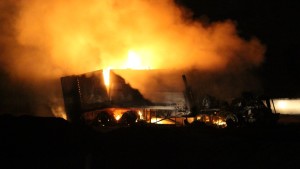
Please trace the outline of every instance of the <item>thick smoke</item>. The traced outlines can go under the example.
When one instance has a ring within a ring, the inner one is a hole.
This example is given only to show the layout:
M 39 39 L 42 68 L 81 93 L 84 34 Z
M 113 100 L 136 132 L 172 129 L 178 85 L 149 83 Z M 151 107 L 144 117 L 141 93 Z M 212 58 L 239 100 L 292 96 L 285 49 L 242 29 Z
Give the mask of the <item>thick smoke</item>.
M 33 113 L 36 107 L 40 114 L 42 110 L 37 107 L 48 107 L 45 114 L 61 107 L 52 106 L 62 102 L 58 77 L 73 74 L 79 74 L 108 67 L 117 69 L 126 68 L 129 53 L 133 53 L 140 57 L 139 63 L 145 67 L 156 69 L 179 69 L 215 72 L 234 71 L 244 72 L 248 69 L 259 65 L 263 60 L 264 48 L 256 37 L 247 41 L 239 37 L 234 22 L 229 20 L 207 24 L 203 24 L 199 21 L 192 20 L 188 18 L 189 11 L 176 5 L 172 0 L 100 0 L 83 1 L 55 0 L 51 1 L 31 0 L 5 0 L 0 2 L 1 12 L 1 55 L 0 59 L 4 74 L 1 78 L 7 79 L 18 88 L 28 88 L 29 93 L 27 98 L 36 98 L 24 105 L 31 105 Z M 132 79 L 130 83 L 135 86 Z M 192 78 L 197 79 L 197 75 Z

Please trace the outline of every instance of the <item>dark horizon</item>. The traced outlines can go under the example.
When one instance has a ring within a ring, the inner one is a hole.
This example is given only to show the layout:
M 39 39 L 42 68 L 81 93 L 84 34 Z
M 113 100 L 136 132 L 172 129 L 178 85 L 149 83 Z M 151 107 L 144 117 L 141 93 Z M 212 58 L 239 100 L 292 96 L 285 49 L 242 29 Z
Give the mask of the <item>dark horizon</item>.
M 229 19 L 235 21 L 240 36 L 246 39 L 253 37 L 257 37 L 266 47 L 265 60 L 262 64 L 256 71 L 262 82 L 266 94 L 272 97 L 286 97 L 291 98 L 300 97 L 300 89 L 299 91 L 300 81 L 297 74 L 300 72 L 300 61 L 299 57 L 300 51 L 299 40 L 300 38 L 299 33 L 300 27 L 298 15 L 299 9 L 299 4 L 295 1 L 286 1 L 282 0 L 278 1 L 270 1 L 248 0 L 244 1 L 232 0 L 223 1 L 211 0 L 203 0 L 199 1 L 187 0 L 175 0 L 180 4 L 182 4 L 193 11 L 192 19 L 199 19 L 207 22 L 222 21 Z

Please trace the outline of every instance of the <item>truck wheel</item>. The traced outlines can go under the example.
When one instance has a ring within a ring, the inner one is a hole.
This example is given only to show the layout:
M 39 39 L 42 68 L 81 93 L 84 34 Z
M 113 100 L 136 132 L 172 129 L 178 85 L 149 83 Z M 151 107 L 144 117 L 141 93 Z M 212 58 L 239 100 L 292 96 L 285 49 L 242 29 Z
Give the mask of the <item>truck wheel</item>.
M 120 123 L 124 125 L 131 125 L 135 124 L 137 119 L 138 119 L 137 113 L 134 111 L 129 111 L 125 112 L 122 116 L 120 120 Z
M 238 122 L 237 118 L 233 115 L 228 115 L 226 118 L 226 124 L 228 128 L 233 128 L 237 127 Z
M 108 112 L 102 112 L 98 114 L 97 117 L 97 123 L 103 126 L 107 126 L 111 125 L 112 121 L 112 120 Z

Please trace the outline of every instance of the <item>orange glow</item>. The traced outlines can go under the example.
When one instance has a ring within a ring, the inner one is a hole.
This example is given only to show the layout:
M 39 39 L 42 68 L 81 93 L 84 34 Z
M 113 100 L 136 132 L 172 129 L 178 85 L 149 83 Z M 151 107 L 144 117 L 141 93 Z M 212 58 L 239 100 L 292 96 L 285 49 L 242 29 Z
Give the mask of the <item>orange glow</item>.
M 161 118 L 154 118 L 156 117 L 152 118 L 151 119 L 150 123 L 163 124 L 174 124 L 174 122 L 168 119 L 161 120 L 163 119 Z
M 237 32 L 235 22 L 228 19 L 222 21 L 205 23 L 191 18 L 191 12 L 177 5 L 175 0 L 104 0 L 82 1 L 58 0 L 51 1 L 31 0 L 19 0 L 17 15 L 13 17 L 10 25 L 14 25 L 11 39 L 16 42 L 10 53 L 7 64 L 4 69 L 15 78 L 30 85 L 34 82 L 45 82 L 45 79 L 58 79 L 63 76 L 67 75 L 80 74 L 106 68 L 117 69 L 131 68 L 136 69 L 192 69 L 211 71 L 224 71 L 231 62 L 244 69 L 245 65 L 256 66 L 263 62 L 265 48 L 256 37 L 247 40 L 242 39 Z M 130 83 L 134 88 L 141 78 L 133 78 Z M 47 91 L 47 97 L 61 97 L 61 93 L 52 96 L 51 92 Z M 25 69 L 23 65 L 32 65 Z M 109 80 L 105 82 L 108 89 Z M 44 90 L 44 84 L 39 84 Z
M 107 91 L 109 91 L 110 79 L 110 70 L 108 67 L 107 69 L 103 69 L 103 73 L 104 83 L 107 89 Z
M 245 40 L 238 36 L 234 22 L 229 20 L 207 24 L 203 24 L 198 20 L 184 20 L 187 9 L 177 6 L 174 0 L 151 1 L 145 0 L 130 0 L 122 1 L 112 0 L 90 1 L 76 1 L 62 0 L 58 1 L 22 0 L 20 4 L 20 14 L 16 20 L 17 40 L 19 44 L 34 50 L 23 51 L 15 59 L 11 59 L 12 68 L 21 75 L 28 74 L 32 77 L 59 77 L 63 74 L 78 74 L 104 68 L 110 66 L 115 69 L 129 68 L 140 69 L 163 69 L 183 69 L 193 67 L 206 70 L 217 70 L 225 68 L 228 63 L 235 58 L 241 58 L 250 64 L 257 65 L 263 61 L 264 48 L 256 38 Z M 24 65 L 35 64 L 32 69 L 24 69 Z
M 119 114 L 115 116 L 115 119 L 118 121 L 121 117 L 121 115 Z
M 143 61 L 140 55 L 137 53 L 131 50 L 129 51 L 128 52 L 128 59 L 124 67 L 126 68 L 133 69 L 150 69 L 150 66 L 143 65 Z
M 286 109 L 287 107 L 287 102 L 285 101 L 279 101 L 278 104 L 278 109 Z
M 284 99 L 273 99 L 276 112 L 282 114 L 300 114 L 300 99 L 296 98 L 297 99 L 286 99 L 282 98 Z M 273 108 L 274 110 L 274 107 Z
M 143 114 L 141 111 L 138 111 L 139 118 L 142 120 L 144 119 Z
M 119 121 L 123 114 L 127 111 L 128 111 L 128 109 L 118 108 L 112 108 L 108 110 L 111 111 L 113 114 L 114 118 L 118 121 Z
M 51 109 L 52 112 L 55 117 L 63 118 L 63 119 L 67 120 L 67 117 L 63 107 L 61 106 L 56 106 L 58 107 L 52 106 Z
M 220 127 L 222 127 L 222 128 L 227 126 L 227 124 L 225 120 L 226 119 L 220 118 L 216 119 L 215 119 L 211 122 L 214 122 L 212 123 Z
M 219 116 L 215 116 L 203 115 L 198 115 L 196 118 L 196 120 L 209 124 L 212 124 L 217 126 L 223 128 L 227 126 L 227 124 L 224 118 Z

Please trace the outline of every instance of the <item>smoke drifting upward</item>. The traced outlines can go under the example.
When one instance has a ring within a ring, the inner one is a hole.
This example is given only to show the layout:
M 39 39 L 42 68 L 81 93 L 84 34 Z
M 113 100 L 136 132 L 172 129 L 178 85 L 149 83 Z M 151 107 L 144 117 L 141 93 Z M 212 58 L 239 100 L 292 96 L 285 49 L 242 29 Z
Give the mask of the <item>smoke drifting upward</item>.
M 118 69 L 130 67 L 130 57 L 138 57 L 139 68 L 164 69 L 187 69 L 191 68 L 204 71 L 224 71 L 235 62 L 234 67 L 239 70 L 248 67 L 257 66 L 262 62 L 265 49 L 255 37 L 247 41 L 239 37 L 234 23 L 230 20 L 212 23 L 208 25 L 188 18 L 188 10 L 178 6 L 171 0 L 129 0 L 125 1 L 117 0 L 96 0 L 86 1 L 76 0 L 72 1 L 66 0 L 55 0 L 51 1 L 29 0 L 24 1 L 5 0 L 0 3 L 1 7 L 7 11 L 15 8 L 15 12 L 1 13 L 1 24 L 9 21 L 12 32 L 6 35 L 7 39 L 1 39 L 1 43 L 13 45 L 3 47 L 9 52 L 1 53 L 1 63 L 7 73 L 17 81 L 34 86 L 35 91 L 43 92 L 47 80 L 52 80 L 50 84 L 57 86 L 47 92 L 59 93 L 59 86 L 57 82 L 52 82 L 64 75 L 79 74 L 108 67 Z M 12 16 L 2 16 L 7 14 Z
M 18 19 L 16 25 L 18 32 L 17 38 L 19 43 L 24 46 L 30 48 L 28 52 L 14 61 L 13 65 L 17 70 L 21 69 L 24 74 L 23 64 L 33 64 L 37 66 L 33 70 L 27 69 L 28 73 L 40 76 L 56 76 L 65 73 L 80 73 L 105 67 L 120 68 L 125 68 L 128 57 L 128 52 L 134 51 L 140 58 L 141 65 L 155 69 L 158 68 L 186 68 L 192 66 L 203 69 L 220 69 L 225 67 L 230 61 L 236 57 L 245 60 L 251 64 L 258 64 L 262 61 L 263 55 L 263 49 L 257 40 L 253 39 L 249 41 L 242 40 L 236 33 L 235 25 L 230 21 L 214 23 L 207 27 L 196 21 L 184 21 L 184 11 L 176 5 L 170 0 L 156 1 L 148 0 L 138 0 L 122 1 L 118 0 L 88 1 L 72 1 L 65 0 L 49 1 L 31 0 L 29 3 L 27 0 L 22 2 L 22 8 Z

